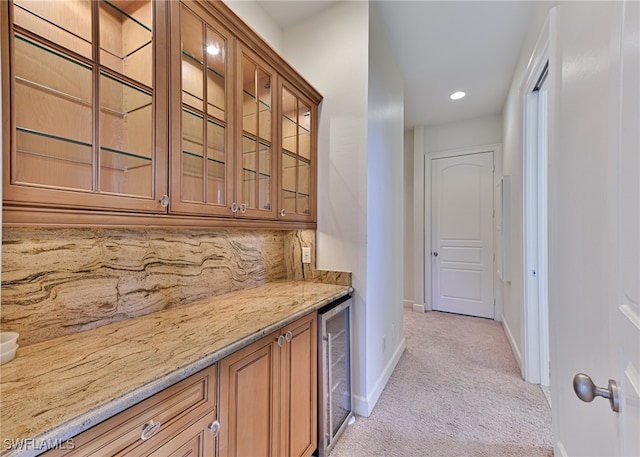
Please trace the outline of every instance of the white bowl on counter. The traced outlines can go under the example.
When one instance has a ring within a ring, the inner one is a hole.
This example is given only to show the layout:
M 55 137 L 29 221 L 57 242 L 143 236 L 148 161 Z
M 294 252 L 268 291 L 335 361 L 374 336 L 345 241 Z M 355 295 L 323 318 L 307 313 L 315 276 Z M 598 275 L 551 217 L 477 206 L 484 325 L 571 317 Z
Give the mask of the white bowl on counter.
M 1 365 L 10 361 L 15 357 L 15 354 L 18 347 L 17 340 L 20 335 L 16 332 L 0 332 L 0 365 Z
M 12 360 L 15 356 L 15 354 L 19 346 L 15 343 L 12 347 L 5 349 L 1 350 L 4 351 L 0 353 L 0 365 L 2 365 Z
M 17 340 L 20 334 L 16 332 L 0 332 L 0 353 L 4 353 L 8 349 L 13 347 L 17 345 Z

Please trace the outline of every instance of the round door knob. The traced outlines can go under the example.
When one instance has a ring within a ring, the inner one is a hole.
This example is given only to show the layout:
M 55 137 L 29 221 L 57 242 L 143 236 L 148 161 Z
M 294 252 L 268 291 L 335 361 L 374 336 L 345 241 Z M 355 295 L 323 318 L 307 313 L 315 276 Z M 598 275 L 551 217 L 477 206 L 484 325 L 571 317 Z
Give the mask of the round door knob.
M 284 335 L 280 335 L 277 340 L 277 343 L 279 347 L 283 347 L 285 344 L 285 342 L 286 340 Z
M 239 208 L 241 213 L 246 213 L 247 209 L 247 204 L 243 203 L 242 203 Z
M 280 216 L 283 217 L 287 216 L 286 215 L 286 210 L 284 209 L 283 208 L 280 212 Z
M 573 383 L 574 391 L 580 400 L 586 402 L 590 402 L 599 396 L 609 400 L 611 408 L 614 412 L 619 412 L 619 390 L 616 381 L 612 380 L 608 380 L 608 388 L 597 387 L 588 375 L 581 373 L 574 376 Z
M 237 213 L 238 209 L 238 206 L 236 202 L 233 202 L 230 208 L 233 214 Z
M 434 251 L 433 254 L 434 257 L 436 257 L 440 254 L 436 251 Z
M 293 335 L 291 331 L 287 331 L 285 335 L 285 338 L 287 342 L 291 342 L 293 337 Z

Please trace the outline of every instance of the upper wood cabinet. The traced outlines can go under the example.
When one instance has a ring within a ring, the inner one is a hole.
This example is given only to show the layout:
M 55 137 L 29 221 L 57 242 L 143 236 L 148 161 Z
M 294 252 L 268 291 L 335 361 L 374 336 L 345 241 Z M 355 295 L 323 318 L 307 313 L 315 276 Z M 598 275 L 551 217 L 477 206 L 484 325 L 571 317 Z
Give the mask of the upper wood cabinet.
M 299 91 L 287 83 L 282 83 L 280 87 L 281 107 L 280 129 L 281 135 L 280 174 L 279 217 L 284 220 L 303 220 L 316 221 L 316 156 L 317 134 L 317 105 Z
M 194 3 L 173 2 L 171 8 L 171 109 L 170 113 L 171 135 L 171 176 L 170 210 L 177 213 L 206 214 L 232 216 L 230 208 L 234 199 L 233 151 L 235 143 L 233 135 L 233 91 L 234 85 L 233 50 L 234 44 L 232 35 L 201 5 Z
M 238 43 L 237 55 L 238 59 L 237 99 L 237 126 L 238 130 L 237 137 L 240 144 L 237 157 L 238 161 L 236 195 L 240 217 L 263 218 L 276 218 L 276 166 L 277 160 L 275 148 L 277 141 L 277 126 L 275 116 L 277 103 L 276 90 L 277 76 L 275 70 L 242 43 Z
M 63 2 L 40 2 L 17 0 L 2 4 L 3 105 L 4 129 L 4 201 L 78 208 L 120 209 L 147 212 L 165 212 L 159 198 L 166 193 L 167 93 L 166 75 L 157 69 L 165 68 L 166 11 L 164 2 L 111 0 L 107 1 L 68 0 Z
M 317 107 L 322 97 L 220 1 L 112 0 L 64 0 L 52 2 L 16 0 L 2 4 L 3 101 L 3 139 L 5 224 L 24 224 L 184 226 L 313 227 L 316 220 L 316 179 Z

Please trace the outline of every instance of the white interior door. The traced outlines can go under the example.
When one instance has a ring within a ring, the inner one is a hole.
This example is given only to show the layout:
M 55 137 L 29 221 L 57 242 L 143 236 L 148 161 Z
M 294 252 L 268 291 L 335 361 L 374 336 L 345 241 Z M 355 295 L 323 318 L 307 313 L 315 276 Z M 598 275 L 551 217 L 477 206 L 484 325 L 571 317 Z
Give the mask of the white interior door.
M 556 456 L 640 456 L 640 186 L 640 145 L 638 129 L 640 122 L 639 62 L 640 56 L 640 4 L 636 1 L 621 2 L 558 2 L 556 64 L 562 67 L 553 89 L 551 137 L 555 139 L 549 158 L 549 300 L 551 331 L 551 364 L 553 417 Z M 591 403 L 583 402 L 574 394 L 572 380 L 576 373 L 588 374 L 596 385 L 606 388 L 610 378 L 619 386 L 619 412 L 613 412 L 608 400 L 597 398 Z
M 432 253 L 432 308 L 436 310 L 494 319 L 494 307 L 493 274 L 494 270 L 493 225 L 493 152 L 432 159 Z
M 625 2 L 620 16 L 621 30 L 621 71 L 619 147 L 614 172 L 620 178 L 614 192 L 617 211 L 616 224 L 613 241 L 617 241 L 617 259 L 611 297 L 611 308 L 614 339 L 611 356 L 616 365 L 614 375 L 621 383 L 621 399 L 618 435 L 620 439 L 619 455 L 640 457 L 640 176 L 640 1 Z

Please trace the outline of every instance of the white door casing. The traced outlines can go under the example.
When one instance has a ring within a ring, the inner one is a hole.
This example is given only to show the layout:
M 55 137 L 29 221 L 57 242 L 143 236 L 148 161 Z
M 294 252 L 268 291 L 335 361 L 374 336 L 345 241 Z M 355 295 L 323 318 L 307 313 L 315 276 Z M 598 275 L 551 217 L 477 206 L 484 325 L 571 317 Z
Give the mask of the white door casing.
M 555 27 L 555 8 L 551 8 L 530 59 L 528 67 L 520 89 L 523 96 L 524 116 L 523 204 L 523 251 L 524 269 L 521 273 L 523 278 L 522 361 L 522 376 L 527 382 L 549 386 L 548 272 L 548 252 L 547 243 L 548 221 L 547 199 L 548 113 L 548 72 L 553 70 L 549 68 L 550 28 Z
M 635 1 L 621 2 L 559 2 L 557 9 L 557 49 L 551 62 L 558 67 L 552 85 L 549 172 L 549 300 L 551 331 L 551 374 L 555 454 L 561 456 L 640 456 L 640 294 L 640 145 L 638 129 L 640 122 L 640 71 L 640 4 Z M 606 399 L 597 398 L 591 403 L 581 402 L 573 392 L 572 379 L 579 372 L 589 375 L 598 386 L 606 388 L 609 379 L 616 380 L 620 389 L 620 413 L 614 413 Z
M 432 218 L 431 222 L 432 306 L 435 310 L 495 319 L 493 284 L 494 279 L 493 218 L 493 152 L 482 153 L 432 159 L 431 202 Z

